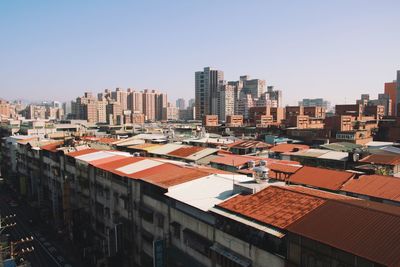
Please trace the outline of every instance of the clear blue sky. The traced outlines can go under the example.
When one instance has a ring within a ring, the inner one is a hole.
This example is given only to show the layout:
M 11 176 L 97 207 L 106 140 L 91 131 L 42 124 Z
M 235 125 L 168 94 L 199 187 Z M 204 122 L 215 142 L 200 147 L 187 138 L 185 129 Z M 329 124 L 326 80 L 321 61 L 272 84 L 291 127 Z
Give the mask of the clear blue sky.
M 188 98 L 194 96 L 194 72 L 208 65 L 225 71 L 226 80 L 234 80 L 247 73 L 253 77 L 266 79 L 267 83 L 283 90 L 285 104 L 294 104 L 303 97 L 323 97 L 333 102 L 353 101 L 362 93 L 369 93 L 375 96 L 383 90 L 383 83 L 395 79 L 395 71 L 400 68 L 400 1 L 251 1 L 221 0 L 103 1 L 76 0 L 60 1 L 43 1 L 1 0 L 0 5 L 0 97 L 8 99 L 21 98 L 33 100 L 45 99 L 70 100 L 80 95 L 86 90 L 98 92 L 105 88 L 130 87 L 139 89 L 154 88 L 167 92 L 171 100 L 181 97 Z

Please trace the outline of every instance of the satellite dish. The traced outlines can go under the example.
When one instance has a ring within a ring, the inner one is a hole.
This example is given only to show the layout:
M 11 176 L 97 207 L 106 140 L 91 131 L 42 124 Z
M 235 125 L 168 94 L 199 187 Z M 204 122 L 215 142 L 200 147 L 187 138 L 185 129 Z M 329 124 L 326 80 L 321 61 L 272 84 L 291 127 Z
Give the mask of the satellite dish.
M 360 158 L 360 154 L 358 153 L 354 153 L 353 156 L 353 162 L 358 162 Z

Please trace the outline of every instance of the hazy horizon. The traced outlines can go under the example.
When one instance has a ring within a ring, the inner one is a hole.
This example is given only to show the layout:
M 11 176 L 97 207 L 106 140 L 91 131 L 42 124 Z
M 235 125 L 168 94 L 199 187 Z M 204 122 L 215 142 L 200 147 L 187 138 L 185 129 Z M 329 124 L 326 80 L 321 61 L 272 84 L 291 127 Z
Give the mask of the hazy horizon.
M 0 97 L 9 100 L 16 99 L 69 101 L 88 91 L 96 93 L 113 88 L 156 89 L 167 93 L 171 103 L 181 96 L 187 100 L 194 97 L 194 72 L 208 66 L 225 71 L 225 80 L 237 80 L 239 76 L 247 74 L 254 78 L 265 79 L 267 83 L 283 91 L 284 104 L 296 104 L 300 99 L 321 97 L 333 103 L 351 103 L 363 93 L 369 93 L 373 99 L 383 91 L 384 83 L 396 79 L 396 70 L 400 68 L 400 39 L 397 18 L 400 8 L 400 1 L 382 1 L 371 3 L 363 1 L 338 1 L 329 4 L 316 1 L 298 2 L 226 1 L 147 1 L 143 2 L 73 1 L 1 1 L 0 6 L 0 32 L 4 41 L 0 43 Z

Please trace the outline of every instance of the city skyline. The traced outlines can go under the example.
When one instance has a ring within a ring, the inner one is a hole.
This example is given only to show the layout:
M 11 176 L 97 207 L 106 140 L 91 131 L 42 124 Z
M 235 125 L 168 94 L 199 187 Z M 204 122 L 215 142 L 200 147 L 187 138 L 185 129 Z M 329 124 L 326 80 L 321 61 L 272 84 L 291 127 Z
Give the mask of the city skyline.
M 284 104 L 294 105 L 302 98 L 320 97 L 335 103 L 353 102 L 361 93 L 368 92 L 375 97 L 382 89 L 384 83 L 394 80 L 400 57 L 396 50 L 400 43 L 400 39 L 396 32 L 396 11 L 400 4 L 394 0 L 381 3 L 347 2 L 343 1 L 328 5 L 314 2 L 297 4 L 253 2 L 249 3 L 230 3 L 221 0 L 209 8 L 211 2 L 200 3 L 124 3 L 86 2 L 53 3 L 42 0 L 39 4 L 8 2 L 0 3 L 0 21 L 4 38 L 11 42 L 1 42 L 2 63 L 0 69 L 0 91 L 2 97 L 9 100 L 22 98 L 35 101 L 44 99 L 71 100 L 84 91 L 100 92 L 105 88 L 153 88 L 168 93 L 173 101 L 181 97 L 189 99 L 194 97 L 194 87 L 193 72 L 205 66 L 210 66 L 224 71 L 226 80 L 234 80 L 243 74 L 264 79 L 284 92 Z M 200 38 L 202 26 L 220 25 L 215 29 L 208 31 L 209 38 Z M 227 14 L 242 14 L 247 19 L 232 20 Z M 210 43 L 210 38 L 222 41 Z M 243 32 L 246 37 L 238 39 Z

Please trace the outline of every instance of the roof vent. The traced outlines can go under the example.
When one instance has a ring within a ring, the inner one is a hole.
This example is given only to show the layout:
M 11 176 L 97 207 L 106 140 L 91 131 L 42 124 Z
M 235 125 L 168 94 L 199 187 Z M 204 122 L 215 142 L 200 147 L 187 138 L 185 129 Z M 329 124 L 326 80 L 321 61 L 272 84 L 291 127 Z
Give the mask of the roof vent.
M 251 160 L 247 162 L 247 165 L 249 169 L 250 169 L 255 167 L 255 161 L 253 160 Z

